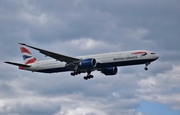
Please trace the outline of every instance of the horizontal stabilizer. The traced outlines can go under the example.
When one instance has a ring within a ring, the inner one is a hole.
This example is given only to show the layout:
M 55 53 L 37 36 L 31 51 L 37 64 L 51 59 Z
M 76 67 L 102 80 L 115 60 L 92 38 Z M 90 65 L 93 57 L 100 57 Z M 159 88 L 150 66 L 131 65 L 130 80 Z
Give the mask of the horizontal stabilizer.
M 30 65 L 20 64 L 21 63 L 9 62 L 3 62 L 5 63 L 17 66 L 26 67 L 32 67 Z

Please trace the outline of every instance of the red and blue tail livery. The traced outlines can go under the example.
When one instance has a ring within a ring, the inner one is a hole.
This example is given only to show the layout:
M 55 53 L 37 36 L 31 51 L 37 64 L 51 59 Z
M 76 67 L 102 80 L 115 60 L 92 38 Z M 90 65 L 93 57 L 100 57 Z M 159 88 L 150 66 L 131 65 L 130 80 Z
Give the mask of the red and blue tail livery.
M 22 45 L 21 44 L 20 48 L 22 55 L 24 61 L 26 65 L 31 64 L 37 61 L 36 60 L 36 59 L 28 49 Z
M 22 55 L 25 64 L 18 63 L 14 62 L 8 62 L 10 61 L 4 62 L 12 65 L 19 66 L 19 69 L 24 70 L 33 71 L 31 72 L 51 73 L 62 72 L 71 71 L 71 75 L 74 76 L 83 73 L 87 73 L 87 76 L 84 76 L 85 81 L 94 77 L 91 73 L 96 70 L 97 71 L 99 71 L 105 75 L 116 75 L 118 71 L 117 67 L 122 66 L 126 66 L 143 64 L 145 65 L 144 69 L 148 71 L 148 65 L 152 62 L 158 59 L 159 57 L 157 54 L 151 51 L 143 50 L 138 50 L 119 52 L 115 52 L 99 54 L 92 55 L 80 56 L 74 57 L 61 54 L 46 50 L 42 49 L 22 43 L 18 43 L 20 44 L 20 48 Z M 27 48 L 28 47 L 38 51 L 46 56 L 48 56 L 52 58 L 52 60 L 37 61 L 35 57 L 32 54 Z

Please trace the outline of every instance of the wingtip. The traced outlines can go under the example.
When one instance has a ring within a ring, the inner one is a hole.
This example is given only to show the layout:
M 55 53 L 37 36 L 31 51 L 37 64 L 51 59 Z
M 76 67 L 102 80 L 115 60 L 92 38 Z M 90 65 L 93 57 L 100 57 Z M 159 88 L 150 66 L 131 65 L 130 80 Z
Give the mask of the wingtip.
M 21 45 L 27 45 L 24 43 L 18 43 Z
M 3 63 L 10 64 L 11 64 L 11 62 L 6 61 Z

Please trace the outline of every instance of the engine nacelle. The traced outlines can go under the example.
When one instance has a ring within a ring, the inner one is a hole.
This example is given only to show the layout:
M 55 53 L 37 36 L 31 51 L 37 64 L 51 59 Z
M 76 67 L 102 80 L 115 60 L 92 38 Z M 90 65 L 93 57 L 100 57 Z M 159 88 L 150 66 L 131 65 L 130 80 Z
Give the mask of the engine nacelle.
M 80 62 L 80 67 L 85 68 L 92 68 L 96 67 L 96 63 L 97 64 L 95 59 L 93 58 L 87 58 L 89 59 L 85 59 Z
M 107 67 L 103 69 L 102 68 L 101 72 L 106 75 L 116 75 L 118 71 L 117 67 Z

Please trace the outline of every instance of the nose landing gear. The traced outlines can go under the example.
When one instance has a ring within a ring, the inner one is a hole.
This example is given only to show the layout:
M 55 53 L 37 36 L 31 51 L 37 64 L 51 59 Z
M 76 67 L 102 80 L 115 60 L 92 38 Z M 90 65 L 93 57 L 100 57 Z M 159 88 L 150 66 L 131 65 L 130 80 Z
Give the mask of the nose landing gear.
M 146 67 L 143 69 L 147 71 L 149 69 Z
M 145 66 L 144 70 L 146 70 L 147 72 L 148 68 L 148 65 L 150 65 L 150 62 L 149 62 L 145 64 Z

